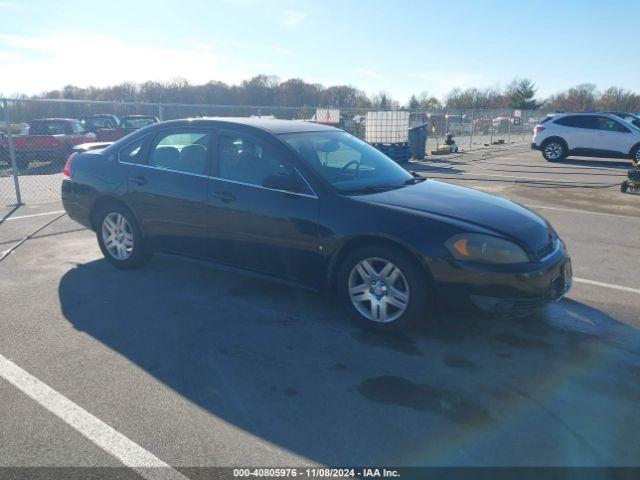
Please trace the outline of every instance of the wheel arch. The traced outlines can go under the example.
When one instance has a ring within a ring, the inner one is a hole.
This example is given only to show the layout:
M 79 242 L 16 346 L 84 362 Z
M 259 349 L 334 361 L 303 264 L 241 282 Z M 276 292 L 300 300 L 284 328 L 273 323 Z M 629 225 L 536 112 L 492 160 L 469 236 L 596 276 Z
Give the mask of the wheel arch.
M 134 217 L 138 225 L 138 227 L 142 232 L 142 225 L 134 211 L 127 203 L 120 198 L 112 195 L 102 195 L 94 201 L 90 209 L 90 219 L 91 225 L 94 231 L 97 231 L 98 227 L 98 220 L 97 215 L 102 209 L 108 205 L 118 205 L 128 210 Z
M 569 151 L 569 147 L 567 141 L 563 138 L 559 136 L 555 135 L 547 138 L 541 143 L 541 148 L 544 148 L 544 146 L 552 141 L 557 141 L 563 144 L 564 146 L 567 150 L 567 152 Z
M 632 147 L 629 152 L 629 156 L 633 159 L 634 155 L 635 152 L 640 149 L 640 142 L 639 142 L 632 146 Z
M 326 282 L 329 289 L 333 290 L 336 286 L 337 276 L 338 269 L 348 254 L 360 247 L 372 245 L 390 247 L 401 251 L 418 262 L 428 282 L 433 285 L 433 277 L 430 269 L 423 256 L 410 246 L 401 240 L 392 237 L 375 234 L 363 234 L 348 238 L 331 254 L 328 265 Z

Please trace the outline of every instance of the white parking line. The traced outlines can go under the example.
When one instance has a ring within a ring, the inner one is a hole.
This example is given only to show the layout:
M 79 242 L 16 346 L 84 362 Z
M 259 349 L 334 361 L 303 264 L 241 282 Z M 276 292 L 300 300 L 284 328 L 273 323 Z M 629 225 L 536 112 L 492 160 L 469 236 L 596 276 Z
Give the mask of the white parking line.
M 61 211 L 56 211 L 40 213 L 36 214 L 26 215 L 6 218 L 5 221 L 19 220 L 22 219 L 37 217 L 42 216 L 53 215 L 57 214 L 64 213 L 64 210 L 59 210 Z
M 587 210 L 566 208 L 545 206 L 537 205 L 532 205 L 526 204 L 527 207 L 532 208 L 544 209 L 563 212 L 580 213 L 596 215 L 605 216 L 636 220 L 640 220 L 640 217 L 637 217 L 629 215 L 615 214 L 603 212 L 599 212 Z
M 606 283 L 582 278 L 573 277 L 573 281 L 580 283 L 588 284 L 608 288 L 628 292 L 633 293 L 640 294 L 640 289 L 633 288 L 629 287 Z
M 185 476 L 162 461 L 155 456 L 73 402 L 24 370 L 0 354 L 0 376 L 6 380 L 101 448 L 112 455 L 125 465 L 134 470 L 143 477 L 149 480 L 189 480 Z

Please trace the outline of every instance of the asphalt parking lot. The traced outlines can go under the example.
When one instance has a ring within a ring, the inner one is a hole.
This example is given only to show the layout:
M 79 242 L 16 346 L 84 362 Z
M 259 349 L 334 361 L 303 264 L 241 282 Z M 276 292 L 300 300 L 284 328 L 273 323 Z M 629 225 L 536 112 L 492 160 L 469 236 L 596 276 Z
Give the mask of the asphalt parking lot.
M 520 143 L 413 163 L 410 167 L 426 176 L 506 196 L 530 207 L 549 219 L 566 242 L 572 256 L 575 284 L 566 298 L 539 312 L 523 318 L 438 318 L 430 324 L 402 334 L 384 336 L 365 333 L 350 323 L 330 297 L 231 273 L 199 262 L 159 255 L 143 270 L 126 272 L 113 269 L 102 258 L 93 234 L 63 216 L 24 242 L 25 238 L 61 214 L 58 201 L 0 211 L 0 256 L 13 249 L 0 263 L 0 458 L 0 466 L 169 466 L 189 477 L 187 466 L 403 465 L 480 466 L 640 466 L 638 402 L 640 398 L 640 196 L 618 191 L 630 162 L 593 159 L 569 159 L 552 165 Z

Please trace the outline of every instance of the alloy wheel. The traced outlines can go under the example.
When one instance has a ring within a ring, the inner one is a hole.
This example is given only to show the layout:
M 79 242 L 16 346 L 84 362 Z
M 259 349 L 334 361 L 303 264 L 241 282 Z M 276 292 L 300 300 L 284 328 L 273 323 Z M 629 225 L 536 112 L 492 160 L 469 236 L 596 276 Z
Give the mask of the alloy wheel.
M 554 160 L 558 159 L 562 156 L 563 148 L 559 143 L 554 142 L 546 145 L 544 149 L 545 155 L 546 153 L 547 158 Z
M 102 225 L 102 238 L 105 248 L 113 258 L 123 261 L 128 259 L 132 255 L 134 244 L 134 238 L 132 228 L 126 219 L 122 214 L 113 212 L 105 216 Z
M 408 283 L 403 273 L 396 265 L 389 261 L 381 258 L 374 257 L 362 260 L 356 264 L 350 273 L 348 282 L 349 294 L 352 304 L 361 315 L 373 322 L 386 323 L 394 321 L 402 315 L 408 307 L 410 295 Z

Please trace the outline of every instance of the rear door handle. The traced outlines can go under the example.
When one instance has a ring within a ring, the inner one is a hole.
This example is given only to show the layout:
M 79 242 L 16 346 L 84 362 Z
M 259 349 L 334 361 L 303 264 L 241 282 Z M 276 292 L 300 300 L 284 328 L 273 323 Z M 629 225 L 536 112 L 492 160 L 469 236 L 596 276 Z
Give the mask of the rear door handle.
M 228 191 L 220 191 L 218 192 L 214 192 L 213 191 L 212 196 L 224 202 L 225 203 L 229 203 L 235 201 L 236 199 L 235 195 L 232 192 Z
M 139 186 L 145 185 L 148 181 L 144 175 L 138 175 L 136 176 L 131 178 L 132 182 Z

